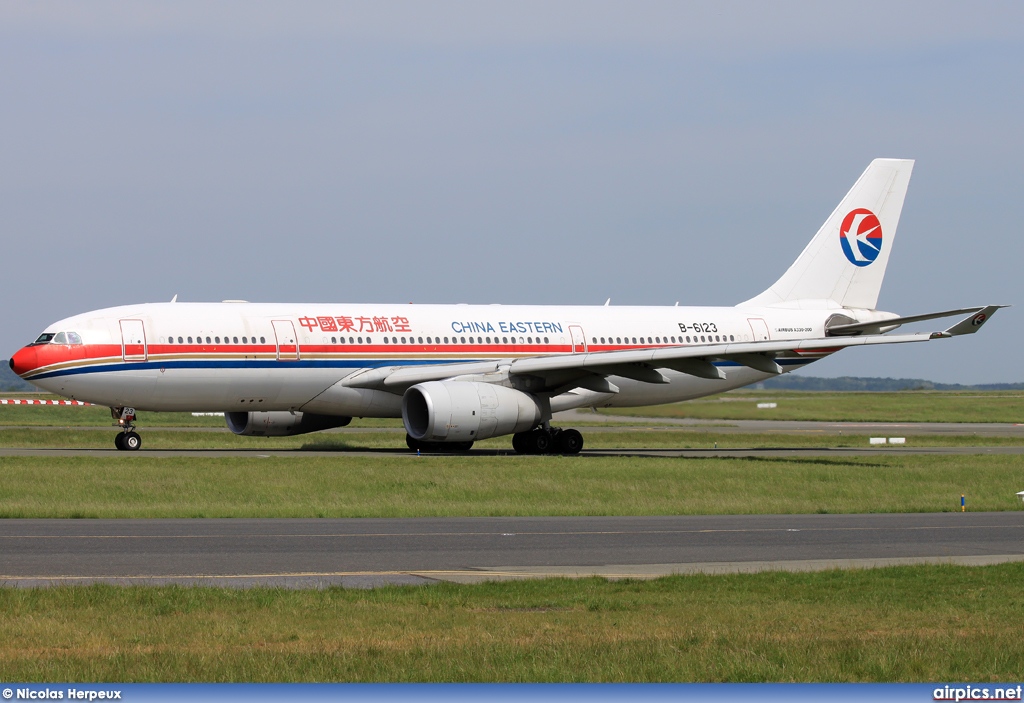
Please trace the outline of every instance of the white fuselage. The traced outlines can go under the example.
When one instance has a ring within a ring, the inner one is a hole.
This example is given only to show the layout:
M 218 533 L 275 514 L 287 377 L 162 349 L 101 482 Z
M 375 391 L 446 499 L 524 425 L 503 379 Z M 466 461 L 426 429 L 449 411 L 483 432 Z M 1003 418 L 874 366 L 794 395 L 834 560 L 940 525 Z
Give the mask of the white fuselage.
M 400 417 L 402 395 L 382 390 L 348 387 L 341 383 L 351 375 L 369 369 L 613 351 L 736 342 L 817 338 L 825 337 L 825 322 L 837 309 L 793 310 L 771 308 L 449 305 L 183 303 L 159 303 L 110 308 L 68 318 L 47 327 L 47 334 L 74 333 L 83 343 L 35 345 L 39 357 L 26 378 L 38 386 L 67 397 L 113 407 L 128 406 L 150 411 L 242 411 L 301 410 L 314 413 L 360 417 Z M 634 406 L 685 400 L 739 387 L 765 379 L 769 374 L 728 361 L 718 361 L 727 378 L 719 381 L 667 370 L 668 384 L 652 384 L 611 376 L 618 393 L 578 390 L 551 398 L 552 410 L 590 406 Z M 776 360 L 787 371 L 815 360 L 813 355 L 784 355 Z

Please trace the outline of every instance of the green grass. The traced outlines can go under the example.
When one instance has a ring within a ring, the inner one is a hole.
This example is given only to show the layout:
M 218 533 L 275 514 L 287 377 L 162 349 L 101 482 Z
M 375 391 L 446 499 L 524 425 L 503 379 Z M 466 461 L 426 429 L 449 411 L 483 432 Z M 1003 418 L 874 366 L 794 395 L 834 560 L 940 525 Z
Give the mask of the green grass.
M 707 419 L 869 422 L 1017 423 L 1024 422 L 1024 392 L 944 392 L 922 391 L 880 392 L 811 392 L 746 390 L 679 403 L 635 408 L 610 408 L 600 410 L 598 414 Z M 773 409 L 759 409 L 755 406 L 761 402 L 776 402 L 779 406 Z
M 698 514 L 924 512 L 959 510 L 959 495 L 966 494 L 970 511 L 1021 510 L 1015 494 L 1020 488 L 1024 458 L 1015 455 L 883 456 L 864 458 L 806 457 L 773 459 L 468 456 L 433 456 L 387 455 L 366 457 L 316 456 L 206 458 L 194 456 L 159 458 L 133 454 L 108 457 L 5 457 L 0 460 L 0 518 L 307 517 L 386 517 L 556 515 L 663 515 Z
M 673 682 L 696 681 L 948 681 L 1019 682 L 1024 675 L 1024 642 L 1019 621 L 1024 608 L 1024 563 L 982 567 L 922 566 L 860 571 L 669 577 L 652 581 L 552 580 L 363 590 L 288 591 L 163 587 L 63 587 L 36 590 L 0 589 L 0 670 L 7 681 L 350 681 Z

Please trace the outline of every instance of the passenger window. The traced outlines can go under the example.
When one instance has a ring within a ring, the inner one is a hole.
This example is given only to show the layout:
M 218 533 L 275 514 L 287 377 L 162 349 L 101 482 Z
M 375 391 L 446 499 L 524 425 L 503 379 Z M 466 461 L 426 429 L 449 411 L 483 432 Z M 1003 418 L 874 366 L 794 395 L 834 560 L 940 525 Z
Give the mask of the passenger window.
M 548 337 L 544 337 L 544 343 L 547 344 L 549 343 L 549 339 Z
M 506 337 L 502 337 L 502 343 L 506 344 L 508 343 L 508 339 Z
M 423 338 L 421 337 L 418 338 L 418 343 L 421 344 L 423 344 Z
M 242 344 L 248 344 L 247 337 L 243 336 L 242 340 Z
M 238 339 L 237 337 L 233 337 L 233 342 L 234 344 L 238 344 Z
M 397 337 L 392 337 L 392 343 L 397 345 L 398 341 Z M 404 337 L 403 340 L 404 342 Z
M 729 335 L 730 341 L 735 341 L 735 339 L 733 335 Z
M 206 343 L 209 344 L 211 343 L 211 339 L 210 337 L 206 337 Z
M 193 338 L 191 336 L 187 338 L 189 344 L 191 344 L 193 342 Z
M 261 336 L 260 338 L 260 342 L 261 344 L 265 344 L 265 337 Z
M 384 339 L 384 344 L 388 344 L 388 339 L 386 336 Z
M 215 338 L 215 343 L 219 344 L 220 342 L 220 337 L 218 336 L 216 337 Z
M 183 342 L 183 338 L 179 336 L 177 339 L 178 344 L 182 344 Z
M 337 339 L 334 337 L 331 338 L 331 343 L 334 344 L 336 344 L 337 343 Z

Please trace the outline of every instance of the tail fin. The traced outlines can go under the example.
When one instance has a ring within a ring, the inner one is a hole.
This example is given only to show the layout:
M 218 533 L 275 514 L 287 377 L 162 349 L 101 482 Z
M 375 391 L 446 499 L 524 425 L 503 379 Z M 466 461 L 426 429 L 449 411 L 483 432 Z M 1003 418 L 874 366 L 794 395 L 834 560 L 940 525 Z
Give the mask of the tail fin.
M 738 305 L 738 307 L 795 307 L 802 308 L 839 307 L 875 309 L 913 166 L 913 160 L 889 159 L 874 159 L 797 259 L 777 282 L 761 294 Z

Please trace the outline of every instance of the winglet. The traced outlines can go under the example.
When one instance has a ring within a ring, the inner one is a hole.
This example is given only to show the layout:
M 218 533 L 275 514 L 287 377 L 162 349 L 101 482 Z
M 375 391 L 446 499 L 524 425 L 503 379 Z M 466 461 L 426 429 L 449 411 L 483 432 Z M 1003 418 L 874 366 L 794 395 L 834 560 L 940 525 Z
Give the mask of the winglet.
M 1004 305 L 991 305 L 983 308 L 973 315 L 962 320 L 953 326 L 939 334 L 943 337 L 949 337 L 975 333 L 986 323 L 998 309 L 1010 306 Z

